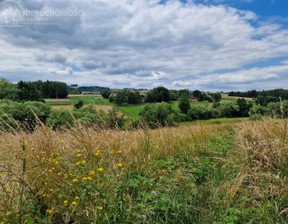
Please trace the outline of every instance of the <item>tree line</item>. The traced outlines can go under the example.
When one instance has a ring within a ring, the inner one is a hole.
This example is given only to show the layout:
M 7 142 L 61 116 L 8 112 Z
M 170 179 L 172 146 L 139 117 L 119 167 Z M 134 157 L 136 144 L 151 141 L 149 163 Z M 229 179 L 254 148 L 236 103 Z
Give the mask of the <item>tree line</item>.
M 162 86 L 151 89 L 153 90 L 148 91 L 146 95 L 141 95 L 139 91 L 121 90 L 114 94 L 110 91 L 106 90 L 101 92 L 102 97 L 110 100 L 109 101 L 114 103 L 117 105 L 133 104 L 148 103 L 157 103 L 173 101 L 178 100 L 184 93 L 189 97 L 187 98 L 193 97 L 199 101 L 218 102 L 221 100 L 221 94 L 219 93 L 207 94 L 200 91 L 196 90 L 192 92 L 187 89 L 177 90 L 169 90 Z
M 33 82 L 19 81 L 16 85 L 3 78 L 0 78 L 0 99 L 6 99 L 14 101 L 44 101 L 44 98 L 67 98 L 68 94 L 67 84 L 63 82 L 53 81 L 46 81 L 44 82 L 40 80 Z
M 256 103 L 262 106 L 269 106 L 267 105 L 271 102 L 279 102 L 281 101 L 288 100 L 288 90 L 282 89 L 275 89 L 273 90 L 267 90 L 259 91 L 253 90 L 245 92 L 233 92 L 233 91 L 228 93 L 229 96 L 248 97 L 254 98 Z

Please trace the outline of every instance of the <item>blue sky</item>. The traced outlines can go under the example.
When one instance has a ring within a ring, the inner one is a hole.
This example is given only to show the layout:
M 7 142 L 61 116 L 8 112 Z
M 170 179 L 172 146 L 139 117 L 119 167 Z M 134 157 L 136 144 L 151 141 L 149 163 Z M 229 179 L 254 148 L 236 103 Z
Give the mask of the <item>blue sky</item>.
M 70 84 L 108 86 L 115 88 L 131 87 L 138 88 L 151 88 L 162 85 L 170 89 L 180 89 L 184 88 L 214 91 L 284 88 L 288 88 L 288 35 L 288 2 L 284 0 L 152 0 L 119 0 L 115 1 L 99 0 L 68 1 L 62 0 L 53 1 L 35 0 L 0 0 L 0 63 L 0 76 L 14 82 L 21 80 L 57 80 L 66 82 Z M 34 12 L 32 16 L 22 16 L 21 11 Z M 12 26 L 16 19 L 18 26 Z M 11 24 L 10 28 L 4 25 Z

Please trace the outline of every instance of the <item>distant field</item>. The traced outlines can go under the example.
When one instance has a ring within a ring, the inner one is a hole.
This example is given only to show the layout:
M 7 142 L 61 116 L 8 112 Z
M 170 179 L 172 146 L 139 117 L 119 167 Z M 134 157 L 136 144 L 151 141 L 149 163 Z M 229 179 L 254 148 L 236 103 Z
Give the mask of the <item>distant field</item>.
M 69 102 L 69 99 L 46 99 L 44 100 L 48 103 L 53 103 L 58 102 L 56 103 L 60 102 L 58 103 L 66 102 L 64 103 Z
M 103 98 L 101 97 L 103 96 L 94 94 L 92 95 L 83 95 L 71 94 L 67 96 L 69 97 L 67 98 L 74 97 L 98 97 Z
M 248 101 L 254 101 L 254 99 L 252 98 L 244 97 L 240 97 L 228 96 L 228 94 L 222 94 L 222 98 L 225 99 L 235 99 L 236 100 L 240 98 L 241 100 L 243 98 Z
M 114 108 L 110 105 L 95 105 L 96 110 L 102 110 L 107 113 L 108 111 L 113 109 Z M 55 109 L 59 109 L 63 108 L 66 109 L 71 110 L 75 107 L 72 105 L 53 105 L 52 108 Z
M 101 109 L 105 111 L 106 112 L 113 108 L 113 107 L 117 109 L 123 113 L 128 117 L 137 118 L 142 107 L 143 108 L 146 104 L 133 105 L 123 106 L 115 106 L 114 104 L 110 103 L 108 99 L 104 99 L 99 95 L 69 95 L 68 99 L 46 99 L 45 101 L 51 105 L 53 106 L 51 107 L 57 109 L 61 108 L 65 108 L 71 110 L 73 109 L 73 105 L 77 104 L 79 101 L 83 101 L 84 105 L 91 104 L 95 104 L 97 109 Z M 236 102 L 239 97 L 228 97 L 227 93 L 222 95 L 225 95 L 222 100 L 226 100 Z M 179 110 L 178 105 L 178 101 L 170 101 L 169 103 L 172 107 L 175 110 Z M 203 105 L 208 103 L 206 102 L 202 102 L 194 103 L 190 102 L 191 106 L 194 105 Z M 245 98 L 245 99 L 250 101 L 253 99 L 251 98 Z M 212 103 L 209 104 L 212 105 Z
M 73 105 L 52 105 L 52 109 L 62 109 L 60 108 L 65 109 L 72 110 L 73 109 Z
M 124 113 L 129 116 L 134 117 L 132 118 L 137 118 L 139 113 L 141 109 L 142 108 L 146 105 L 144 104 L 140 105 L 126 106 L 118 106 L 117 108 Z

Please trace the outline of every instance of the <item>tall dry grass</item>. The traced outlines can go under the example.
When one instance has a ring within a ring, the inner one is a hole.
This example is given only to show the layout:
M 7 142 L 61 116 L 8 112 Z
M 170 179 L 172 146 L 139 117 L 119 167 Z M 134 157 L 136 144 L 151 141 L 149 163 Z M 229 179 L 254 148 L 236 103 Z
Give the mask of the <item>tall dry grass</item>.
M 288 172 L 288 133 L 287 131 L 288 119 L 264 119 L 257 121 L 249 121 L 241 123 L 236 129 L 236 141 L 234 150 L 230 152 L 229 161 L 230 165 L 237 171 L 234 178 L 221 186 L 226 193 L 226 198 L 228 202 L 227 207 L 232 205 L 244 209 L 250 208 L 252 223 L 275 223 L 277 219 L 279 223 L 285 223 L 288 219 L 288 206 L 287 202 L 288 194 L 288 184 L 287 180 Z
M 74 213 L 74 220 L 93 220 L 100 216 L 97 208 L 102 208 L 103 203 L 116 203 L 114 198 L 116 193 L 109 188 L 127 180 L 121 178 L 127 178 L 126 172 L 145 172 L 150 169 L 149 165 L 152 160 L 158 157 L 166 157 L 173 156 L 184 151 L 194 152 L 201 152 L 207 149 L 210 138 L 226 130 L 229 125 L 199 125 L 151 130 L 147 129 L 134 131 L 106 130 L 98 130 L 91 128 L 79 127 L 64 131 L 55 131 L 40 124 L 33 133 L 21 130 L 1 131 L 0 136 L 0 183 L 1 187 L 0 196 L 1 214 L 0 219 L 15 220 L 20 218 L 20 222 L 24 222 L 25 217 L 31 217 L 38 212 L 38 220 L 46 214 L 49 218 L 46 222 L 51 222 L 53 216 L 67 224 L 72 219 Z M 74 208 L 66 209 L 62 202 L 67 200 L 72 201 L 74 196 L 80 197 L 83 193 L 82 207 L 83 214 L 76 216 Z M 101 193 L 106 196 L 104 201 L 96 195 L 86 195 L 84 188 L 97 187 L 108 189 Z M 80 180 L 87 180 L 88 176 L 92 182 L 80 184 Z M 127 198 L 133 197 L 127 193 Z M 11 219 L 11 213 L 16 218 Z M 83 218 L 87 214 L 87 219 Z M 107 196 L 109 191 L 111 195 Z M 106 221 L 110 219 L 106 217 Z
M 1 131 L 0 136 L 0 220 L 9 223 L 25 223 L 29 218 L 46 223 L 96 223 L 135 223 L 276 223 L 285 223 L 288 219 L 288 145 L 287 120 L 266 119 L 257 121 L 246 121 L 239 124 L 219 124 L 215 125 L 199 124 L 188 126 L 131 131 L 115 130 L 103 130 L 79 127 L 64 131 L 55 131 L 40 124 L 33 133 L 20 130 Z

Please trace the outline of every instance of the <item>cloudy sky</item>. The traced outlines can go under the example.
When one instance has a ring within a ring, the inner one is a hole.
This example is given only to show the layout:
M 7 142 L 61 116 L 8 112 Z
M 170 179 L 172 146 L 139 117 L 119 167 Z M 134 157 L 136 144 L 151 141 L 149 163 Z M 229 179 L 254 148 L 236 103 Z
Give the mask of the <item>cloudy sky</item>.
M 180 89 L 184 88 L 217 91 L 284 88 L 288 88 L 288 0 L 143 0 L 44 0 L 0 0 L 0 76 L 14 82 L 21 80 L 33 81 L 38 80 L 54 80 L 63 81 L 69 84 L 108 86 L 114 88 L 130 87 L 139 88 L 151 88 L 162 85 L 170 89 Z

